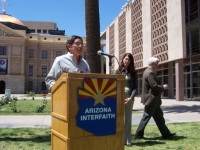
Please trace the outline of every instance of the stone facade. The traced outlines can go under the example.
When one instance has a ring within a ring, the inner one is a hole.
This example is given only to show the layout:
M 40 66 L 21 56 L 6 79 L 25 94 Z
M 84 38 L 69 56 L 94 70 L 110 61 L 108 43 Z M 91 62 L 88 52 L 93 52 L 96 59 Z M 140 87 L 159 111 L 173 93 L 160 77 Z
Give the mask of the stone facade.
M 67 53 L 66 46 L 66 42 L 69 36 L 59 35 L 51 35 L 47 33 L 46 34 L 34 33 L 26 33 L 26 31 L 12 29 L 0 23 L 0 47 L 6 47 L 6 54 L 0 54 L 0 59 L 7 59 L 7 70 L 6 74 L 0 74 L 0 94 L 4 93 L 5 89 L 11 89 L 11 94 L 19 94 L 28 93 L 33 90 L 36 93 L 49 93 L 44 82 L 45 78 L 50 70 L 55 58 L 60 55 Z M 41 30 L 56 30 L 57 26 L 56 23 L 25 21 L 22 22 L 29 27 L 28 28 L 35 31 Z M 86 38 L 82 36 L 84 45 L 83 52 L 83 57 L 85 57 L 86 47 Z
M 36 93 L 46 93 L 49 91 L 43 86 L 43 90 L 41 85 L 44 83 L 44 80 L 52 65 L 55 58 L 57 57 L 56 52 L 59 51 L 61 55 L 66 53 L 66 44 L 67 36 L 55 35 L 31 33 L 27 34 L 19 30 L 15 30 L 8 27 L 2 24 L 0 24 L 1 29 L 10 35 L 15 35 L 15 37 L 13 38 L 2 35 L 0 38 L 1 43 L 0 46 L 6 46 L 6 55 L 0 55 L 0 58 L 7 59 L 7 75 L 1 75 L 1 80 L 5 85 L 5 89 L 11 89 L 12 94 L 19 93 L 27 93 L 33 91 Z M 43 51 L 47 51 L 46 52 L 47 57 L 43 58 Z M 42 73 L 42 66 L 45 66 L 46 68 L 45 72 Z M 30 75 L 30 64 L 34 68 Z M 30 50 L 33 52 L 30 55 Z M 38 25 L 35 22 L 34 25 Z M 45 24 L 48 26 L 48 23 Z M 53 30 L 54 28 L 50 28 Z M 17 84 L 17 89 L 16 87 Z
M 12 91 L 10 92 L 14 94 L 19 93 L 24 93 L 25 89 L 25 76 L 23 75 L 7 75 L 5 79 L 2 75 L 1 80 L 2 81 L 4 81 L 6 85 L 6 89 L 10 89 Z
M 190 57 L 187 53 L 190 53 L 185 49 L 190 47 L 188 43 L 194 40 L 198 37 L 198 32 L 194 37 L 189 37 L 186 33 L 189 29 L 187 22 L 189 21 L 186 11 L 187 5 L 191 5 L 192 10 L 197 10 L 192 17 L 193 21 L 197 15 L 197 12 L 200 16 L 199 12 L 200 2 L 196 0 L 134 0 L 132 2 L 128 2 L 116 18 L 107 28 L 103 34 L 102 32 L 101 38 L 106 40 L 106 47 L 107 53 L 115 54 L 116 57 L 121 61 L 123 54 L 128 52 L 133 54 L 136 69 L 138 73 L 138 95 L 141 95 L 142 75 L 144 70 L 148 65 L 148 59 L 153 56 L 159 58 L 160 62 L 158 70 L 158 76 L 162 84 L 169 84 L 170 89 L 163 93 L 163 97 L 174 98 L 178 100 L 184 100 L 184 98 L 189 98 L 192 94 L 191 90 L 194 90 L 193 95 L 200 99 L 199 91 L 200 93 L 200 84 L 192 82 L 198 78 L 193 79 L 193 76 L 200 76 L 200 62 L 197 58 L 200 60 L 200 48 L 194 52 L 199 54 Z M 112 71 L 119 67 L 116 62 L 112 67 Z M 199 27 L 200 29 L 200 21 L 198 20 Z M 197 24 L 194 25 L 193 28 L 197 26 Z M 189 38 L 193 38 L 194 39 L 188 40 Z M 109 67 L 107 63 L 107 68 Z M 113 60 L 115 62 L 114 57 Z

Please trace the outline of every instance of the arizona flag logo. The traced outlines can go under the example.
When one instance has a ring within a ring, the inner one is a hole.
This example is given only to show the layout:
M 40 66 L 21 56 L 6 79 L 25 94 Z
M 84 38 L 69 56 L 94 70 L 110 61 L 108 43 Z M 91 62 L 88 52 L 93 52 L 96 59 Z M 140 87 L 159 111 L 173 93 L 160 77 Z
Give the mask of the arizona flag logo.
M 78 91 L 78 98 L 79 110 L 78 114 L 76 118 L 77 122 L 77 126 L 97 136 L 103 136 L 107 135 L 116 134 L 116 111 L 117 101 L 116 96 L 117 88 L 116 79 L 112 79 L 92 78 L 85 78 L 83 82 L 83 88 L 79 88 Z

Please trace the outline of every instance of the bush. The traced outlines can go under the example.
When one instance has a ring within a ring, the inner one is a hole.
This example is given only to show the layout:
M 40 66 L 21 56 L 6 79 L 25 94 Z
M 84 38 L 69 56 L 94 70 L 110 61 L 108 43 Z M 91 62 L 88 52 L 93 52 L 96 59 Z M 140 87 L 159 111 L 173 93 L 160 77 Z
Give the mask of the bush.
M 0 104 L 1 106 L 4 105 L 9 104 L 10 107 L 13 112 L 18 112 L 16 105 L 16 101 L 18 100 L 16 96 L 14 96 L 11 98 L 7 96 L 9 95 L 5 94 L 5 98 L 3 95 L 0 100 Z
M 39 106 L 37 106 L 36 112 L 39 112 L 37 113 L 42 112 L 43 112 L 43 111 L 45 108 L 47 104 L 46 95 L 47 94 L 43 94 L 43 104 Z
M 1 105 L 4 105 L 9 103 L 10 99 L 6 93 L 4 98 L 4 96 L 1 97 L 0 102 Z
M 17 110 L 16 101 L 15 99 L 14 101 L 10 102 L 10 105 L 9 105 L 12 111 L 15 112 L 20 112 Z
M 0 105 L 5 105 L 6 104 L 6 100 L 3 98 L 1 98 L 0 103 Z

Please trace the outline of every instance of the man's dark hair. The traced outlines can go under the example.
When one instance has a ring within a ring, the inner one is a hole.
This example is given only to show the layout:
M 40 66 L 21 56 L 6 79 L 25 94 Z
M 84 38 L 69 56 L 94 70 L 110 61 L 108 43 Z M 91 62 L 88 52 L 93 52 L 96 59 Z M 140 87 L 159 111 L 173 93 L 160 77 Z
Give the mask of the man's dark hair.
M 73 44 L 76 39 L 81 39 L 83 41 L 81 37 L 76 35 L 73 35 L 67 40 L 66 45 L 69 44 Z M 68 51 L 69 51 L 68 47 L 66 46 Z

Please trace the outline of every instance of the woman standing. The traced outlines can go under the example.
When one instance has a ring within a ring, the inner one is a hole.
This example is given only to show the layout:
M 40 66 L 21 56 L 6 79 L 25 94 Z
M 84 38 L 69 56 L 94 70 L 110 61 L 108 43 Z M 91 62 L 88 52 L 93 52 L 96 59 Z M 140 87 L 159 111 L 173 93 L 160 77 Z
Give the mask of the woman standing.
M 124 98 L 125 106 L 125 123 L 124 128 L 125 136 L 124 141 L 127 146 L 132 146 L 131 141 L 131 131 L 132 115 L 132 111 L 134 100 L 135 94 L 136 96 L 137 82 L 137 74 L 134 65 L 134 61 L 133 57 L 131 53 L 125 53 L 121 61 L 121 63 L 119 67 L 115 72 L 115 74 L 123 74 L 125 77 L 125 100 Z

